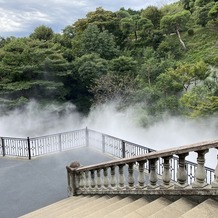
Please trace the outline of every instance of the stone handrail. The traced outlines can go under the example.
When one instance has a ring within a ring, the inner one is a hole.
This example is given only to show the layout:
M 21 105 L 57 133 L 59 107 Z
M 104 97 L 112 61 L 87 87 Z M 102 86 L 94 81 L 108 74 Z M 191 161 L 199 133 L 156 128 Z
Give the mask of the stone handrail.
M 202 194 L 218 195 L 218 164 L 215 162 L 214 180 L 209 184 L 206 183 L 205 162 L 205 155 L 209 150 L 214 148 L 218 149 L 218 140 L 206 142 L 182 146 L 174 148 L 157 151 L 134 157 L 126 158 L 88 166 L 79 166 L 78 162 L 76 165 L 74 163 L 67 167 L 68 177 L 68 189 L 69 195 L 86 194 L 125 194 L 129 193 L 136 194 L 159 194 L 164 192 L 166 194 L 186 194 L 190 195 L 196 191 Z M 198 154 L 197 161 L 197 165 L 194 174 L 195 181 L 191 184 L 188 183 L 188 178 L 185 159 L 189 154 L 191 152 L 195 152 Z M 170 161 L 174 155 L 178 155 L 178 163 L 175 170 L 176 172 L 176 181 L 171 181 L 171 170 Z M 161 177 L 158 177 L 156 164 L 159 159 L 163 159 L 163 172 Z M 147 162 L 149 163 L 149 171 L 146 172 L 144 167 Z

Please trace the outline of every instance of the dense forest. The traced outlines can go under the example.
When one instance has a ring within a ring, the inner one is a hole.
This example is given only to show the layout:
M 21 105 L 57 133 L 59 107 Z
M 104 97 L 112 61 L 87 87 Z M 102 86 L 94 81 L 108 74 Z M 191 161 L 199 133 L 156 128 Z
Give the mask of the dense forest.
M 152 5 L 139 11 L 122 8 L 118 11 L 114 12 L 98 8 L 94 11 L 88 13 L 85 18 L 79 19 L 71 25 L 65 27 L 61 33 L 55 33 L 51 28 L 44 25 L 37 27 L 31 35 L 22 38 L 10 37 L 0 37 L 0 104 L 2 113 L 17 108 L 21 108 L 30 101 L 34 99 L 42 105 L 55 104 L 62 104 L 67 101 L 74 104 L 80 112 L 87 114 L 92 106 L 113 100 L 119 100 L 120 110 L 130 105 L 139 105 L 142 122 L 146 124 L 149 117 L 158 119 L 164 114 L 187 116 L 193 118 L 205 116 L 217 115 L 218 111 L 218 0 L 182 0 L 175 3 L 158 8 Z

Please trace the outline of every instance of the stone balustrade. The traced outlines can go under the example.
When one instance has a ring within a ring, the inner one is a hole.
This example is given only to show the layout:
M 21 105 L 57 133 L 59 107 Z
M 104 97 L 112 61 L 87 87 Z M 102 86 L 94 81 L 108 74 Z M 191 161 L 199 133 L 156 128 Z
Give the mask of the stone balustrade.
M 194 144 L 149 153 L 134 157 L 120 159 L 89 166 L 81 166 L 77 163 L 73 163 L 69 166 L 67 166 L 68 186 L 68 190 L 69 196 L 83 194 L 147 194 L 158 195 L 162 194 L 177 195 L 192 195 L 197 193 L 199 195 L 218 195 L 218 161 L 214 159 L 214 168 L 212 182 L 207 182 L 207 176 L 205 168 L 205 154 L 212 149 L 217 152 L 218 148 L 218 140 Z M 195 181 L 189 182 L 188 177 L 186 158 L 190 152 L 197 152 L 197 161 L 193 177 Z M 178 157 L 175 168 L 170 164 L 172 159 L 172 158 Z M 171 174 L 172 170 L 176 173 L 176 178 L 174 182 L 172 179 Z M 162 169 L 162 175 L 158 175 L 158 167 Z M 148 163 L 149 169 L 144 168 Z M 156 166 L 158 162 L 160 166 Z

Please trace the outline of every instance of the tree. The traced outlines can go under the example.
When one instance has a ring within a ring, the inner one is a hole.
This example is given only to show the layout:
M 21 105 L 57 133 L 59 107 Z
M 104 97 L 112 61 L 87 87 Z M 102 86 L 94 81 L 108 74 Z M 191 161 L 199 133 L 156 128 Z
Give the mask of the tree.
M 209 3 L 215 1 L 213 0 L 195 0 L 195 8 L 196 6 L 199 7 L 203 7 Z
M 106 74 L 108 70 L 108 63 L 105 59 L 99 58 L 101 57 L 97 54 L 94 53 L 90 54 L 86 54 L 82 56 L 77 58 L 74 63 L 75 71 L 76 72 L 77 72 L 79 76 L 81 81 L 87 86 L 85 87 L 90 87 L 94 82 L 95 79 L 100 77 L 102 75 Z
M 161 20 L 161 28 L 164 32 L 169 34 L 170 33 L 176 33 L 178 37 L 180 42 L 182 45 L 184 49 L 186 49 L 186 45 L 185 44 L 181 38 L 180 33 L 180 31 L 184 31 L 186 27 L 187 23 L 189 20 L 190 16 L 190 12 L 186 11 L 182 11 L 172 15 L 165 15 Z
M 190 91 L 186 93 L 181 97 L 180 102 L 182 108 L 183 106 L 184 113 L 192 117 L 196 117 L 203 116 L 218 114 L 218 96 L 214 96 L 208 88 L 204 86 L 196 86 Z
M 213 6 L 208 13 L 208 14 L 214 21 L 218 21 L 218 2 L 216 2 Z
M 202 26 L 203 27 L 205 27 L 209 20 L 211 20 L 211 18 L 209 14 L 209 12 L 214 4 L 214 2 L 210 2 L 212 3 L 209 3 L 201 7 L 196 7 L 195 12 L 194 11 L 193 16 L 197 17 L 196 18 L 196 24 L 198 24 Z
M 118 48 L 117 50 L 114 36 L 106 30 L 100 32 L 100 29 L 95 25 L 89 25 L 85 31 L 82 34 L 79 40 L 80 47 L 80 51 L 82 55 L 87 54 L 96 53 L 100 55 L 100 57 L 107 59 L 111 59 L 117 55 L 118 51 Z
M 114 22 L 116 15 L 116 14 L 110 11 L 105 10 L 101 7 L 100 7 L 95 10 L 97 11 L 91 12 L 90 12 L 86 15 L 88 20 L 88 23 L 91 24 L 96 25 L 101 31 L 106 30 L 110 31 L 108 32 L 113 32 L 114 27 Z
M 176 69 L 174 69 L 170 68 L 167 72 L 175 82 L 181 85 L 182 85 L 183 89 L 187 92 L 188 90 L 191 86 L 192 85 L 196 86 L 199 82 L 204 80 L 209 76 L 208 67 L 203 61 L 201 61 L 194 64 L 190 64 L 184 63 L 179 64 Z
M 120 20 L 127 17 L 130 17 L 130 15 L 127 11 L 126 12 L 124 8 L 123 10 L 121 9 L 115 13 L 117 18 Z
M 44 40 L 46 41 L 52 39 L 52 38 L 54 34 L 53 30 L 52 29 L 52 28 L 44 26 L 46 25 L 41 25 L 41 26 L 35 28 L 34 32 L 29 36 L 34 39 Z
M 146 18 L 141 18 L 140 20 L 139 18 L 138 25 L 138 33 L 139 31 L 138 35 L 142 37 L 143 39 L 147 38 L 152 31 L 154 27 L 151 21 L 152 20 L 150 20 Z
M 138 39 L 138 33 L 137 35 L 138 27 L 138 21 L 140 20 L 140 16 L 138 14 L 134 15 L 133 15 L 129 17 L 126 17 L 120 20 L 120 27 L 122 31 L 125 35 L 129 35 L 131 39 L 131 35 L 135 36 L 134 37 L 134 40 L 137 41 Z
M 160 24 L 160 22 L 162 15 L 161 11 L 156 7 L 154 6 L 148 6 L 146 9 L 142 10 L 141 15 L 142 18 L 146 18 L 150 20 L 155 28 L 159 28 Z
M 128 75 L 120 76 L 115 74 L 111 74 L 110 73 L 103 75 L 95 80 L 95 84 L 91 87 L 91 91 L 94 95 L 95 101 L 98 103 L 104 103 L 118 98 L 122 99 L 122 103 L 124 103 L 133 95 L 136 88 L 136 81 L 132 79 L 133 78 Z
M 63 30 L 62 29 L 63 35 L 67 38 L 71 38 L 72 39 L 75 35 L 75 28 L 71 25 L 66 26 Z
M 121 56 L 112 60 L 111 61 L 111 69 L 114 74 L 121 76 L 125 76 L 127 75 L 132 76 L 133 79 L 136 75 L 137 69 L 137 61 L 136 61 L 131 57 L 123 56 Z

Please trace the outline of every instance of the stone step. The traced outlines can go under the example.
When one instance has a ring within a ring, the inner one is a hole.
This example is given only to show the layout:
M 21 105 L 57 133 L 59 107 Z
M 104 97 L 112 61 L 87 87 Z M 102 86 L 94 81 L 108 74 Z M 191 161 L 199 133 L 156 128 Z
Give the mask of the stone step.
M 67 204 L 62 206 L 61 208 L 59 207 L 55 210 L 54 211 L 50 211 L 50 213 L 44 214 L 43 212 L 45 218 L 52 218 L 61 216 L 61 215 L 70 211 L 75 211 L 75 213 L 81 209 L 79 208 L 88 208 L 90 204 L 92 204 L 94 202 L 99 201 L 97 200 L 101 197 L 97 196 L 94 196 L 90 197 L 85 197 L 86 199 L 86 201 L 80 202 L 75 205 L 76 204 Z M 39 217 L 42 218 L 43 218 L 43 217 Z
M 166 198 L 160 197 L 155 200 L 148 199 L 147 197 L 142 197 L 132 196 L 127 197 L 119 195 L 120 196 L 107 196 L 85 196 L 71 197 L 37 210 L 21 217 L 23 218 L 81 218 L 140 218 L 144 217 L 149 218 L 187 218 L 191 217 L 198 218 L 207 218 L 209 217 L 214 218 L 218 217 L 218 202 L 211 199 L 208 199 L 198 205 L 194 202 L 187 199 L 189 198 L 182 197 L 177 200 L 173 202 Z
M 188 218 L 192 217 L 197 218 L 217 218 L 218 216 L 218 202 L 214 200 L 210 199 L 208 199 L 204 201 L 179 217 L 180 218 Z
M 94 202 L 93 206 L 89 207 L 91 206 L 85 208 L 81 208 L 81 210 L 76 213 L 73 211 L 68 211 L 68 212 L 61 215 L 60 218 L 69 218 L 67 217 L 76 218 L 82 218 L 87 216 L 100 210 L 106 206 L 108 206 L 118 202 L 118 201 L 122 200 L 122 197 L 118 196 L 110 196 L 112 197 L 107 196 L 108 199 L 106 201 L 104 196 L 99 199 L 102 201 L 98 202 Z
M 62 218 L 66 218 L 69 217 L 73 218 L 74 217 L 76 218 L 88 216 L 88 215 L 97 211 L 100 210 L 105 207 L 106 204 L 108 206 L 115 203 L 121 200 L 122 198 L 118 196 L 112 197 L 107 196 L 103 196 L 91 202 L 85 207 L 82 205 L 79 207 L 73 210 L 70 210 L 63 214 L 58 217 Z
M 187 199 L 188 198 L 181 197 L 181 198 L 165 207 L 162 209 L 153 214 L 154 215 L 149 216 L 149 218 L 173 218 L 178 217 L 195 207 L 198 204 L 192 201 Z
M 84 217 L 91 218 L 100 218 L 104 217 L 104 215 L 111 213 L 111 212 L 116 210 L 134 201 L 135 199 L 132 197 L 126 197 L 122 199 L 121 200 L 110 205 L 106 205 L 108 204 L 105 202 L 105 206 L 101 209 L 93 213 L 86 216 Z
M 105 218 L 112 218 L 110 217 L 116 218 L 120 218 L 125 216 L 126 215 L 127 215 L 133 211 L 137 210 L 137 209 L 146 205 L 150 203 L 152 201 L 145 198 L 146 197 L 142 197 L 130 203 L 104 216 L 102 217 Z
M 20 217 L 23 218 L 29 218 L 36 217 L 38 218 L 43 217 L 43 218 L 48 215 L 52 212 L 58 211 L 59 209 L 69 207 L 69 206 L 73 208 L 74 208 L 81 204 L 85 204 L 85 203 L 90 201 L 93 197 L 89 196 L 73 196 L 75 197 L 70 197 L 52 204 L 27 214 L 23 216 Z
M 134 211 L 123 217 L 128 218 L 135 218 L 148 217 L 160 210 L 169 205 L 172 203 L 171 201 L 163 197 L 161 197 L 157 199 Z

